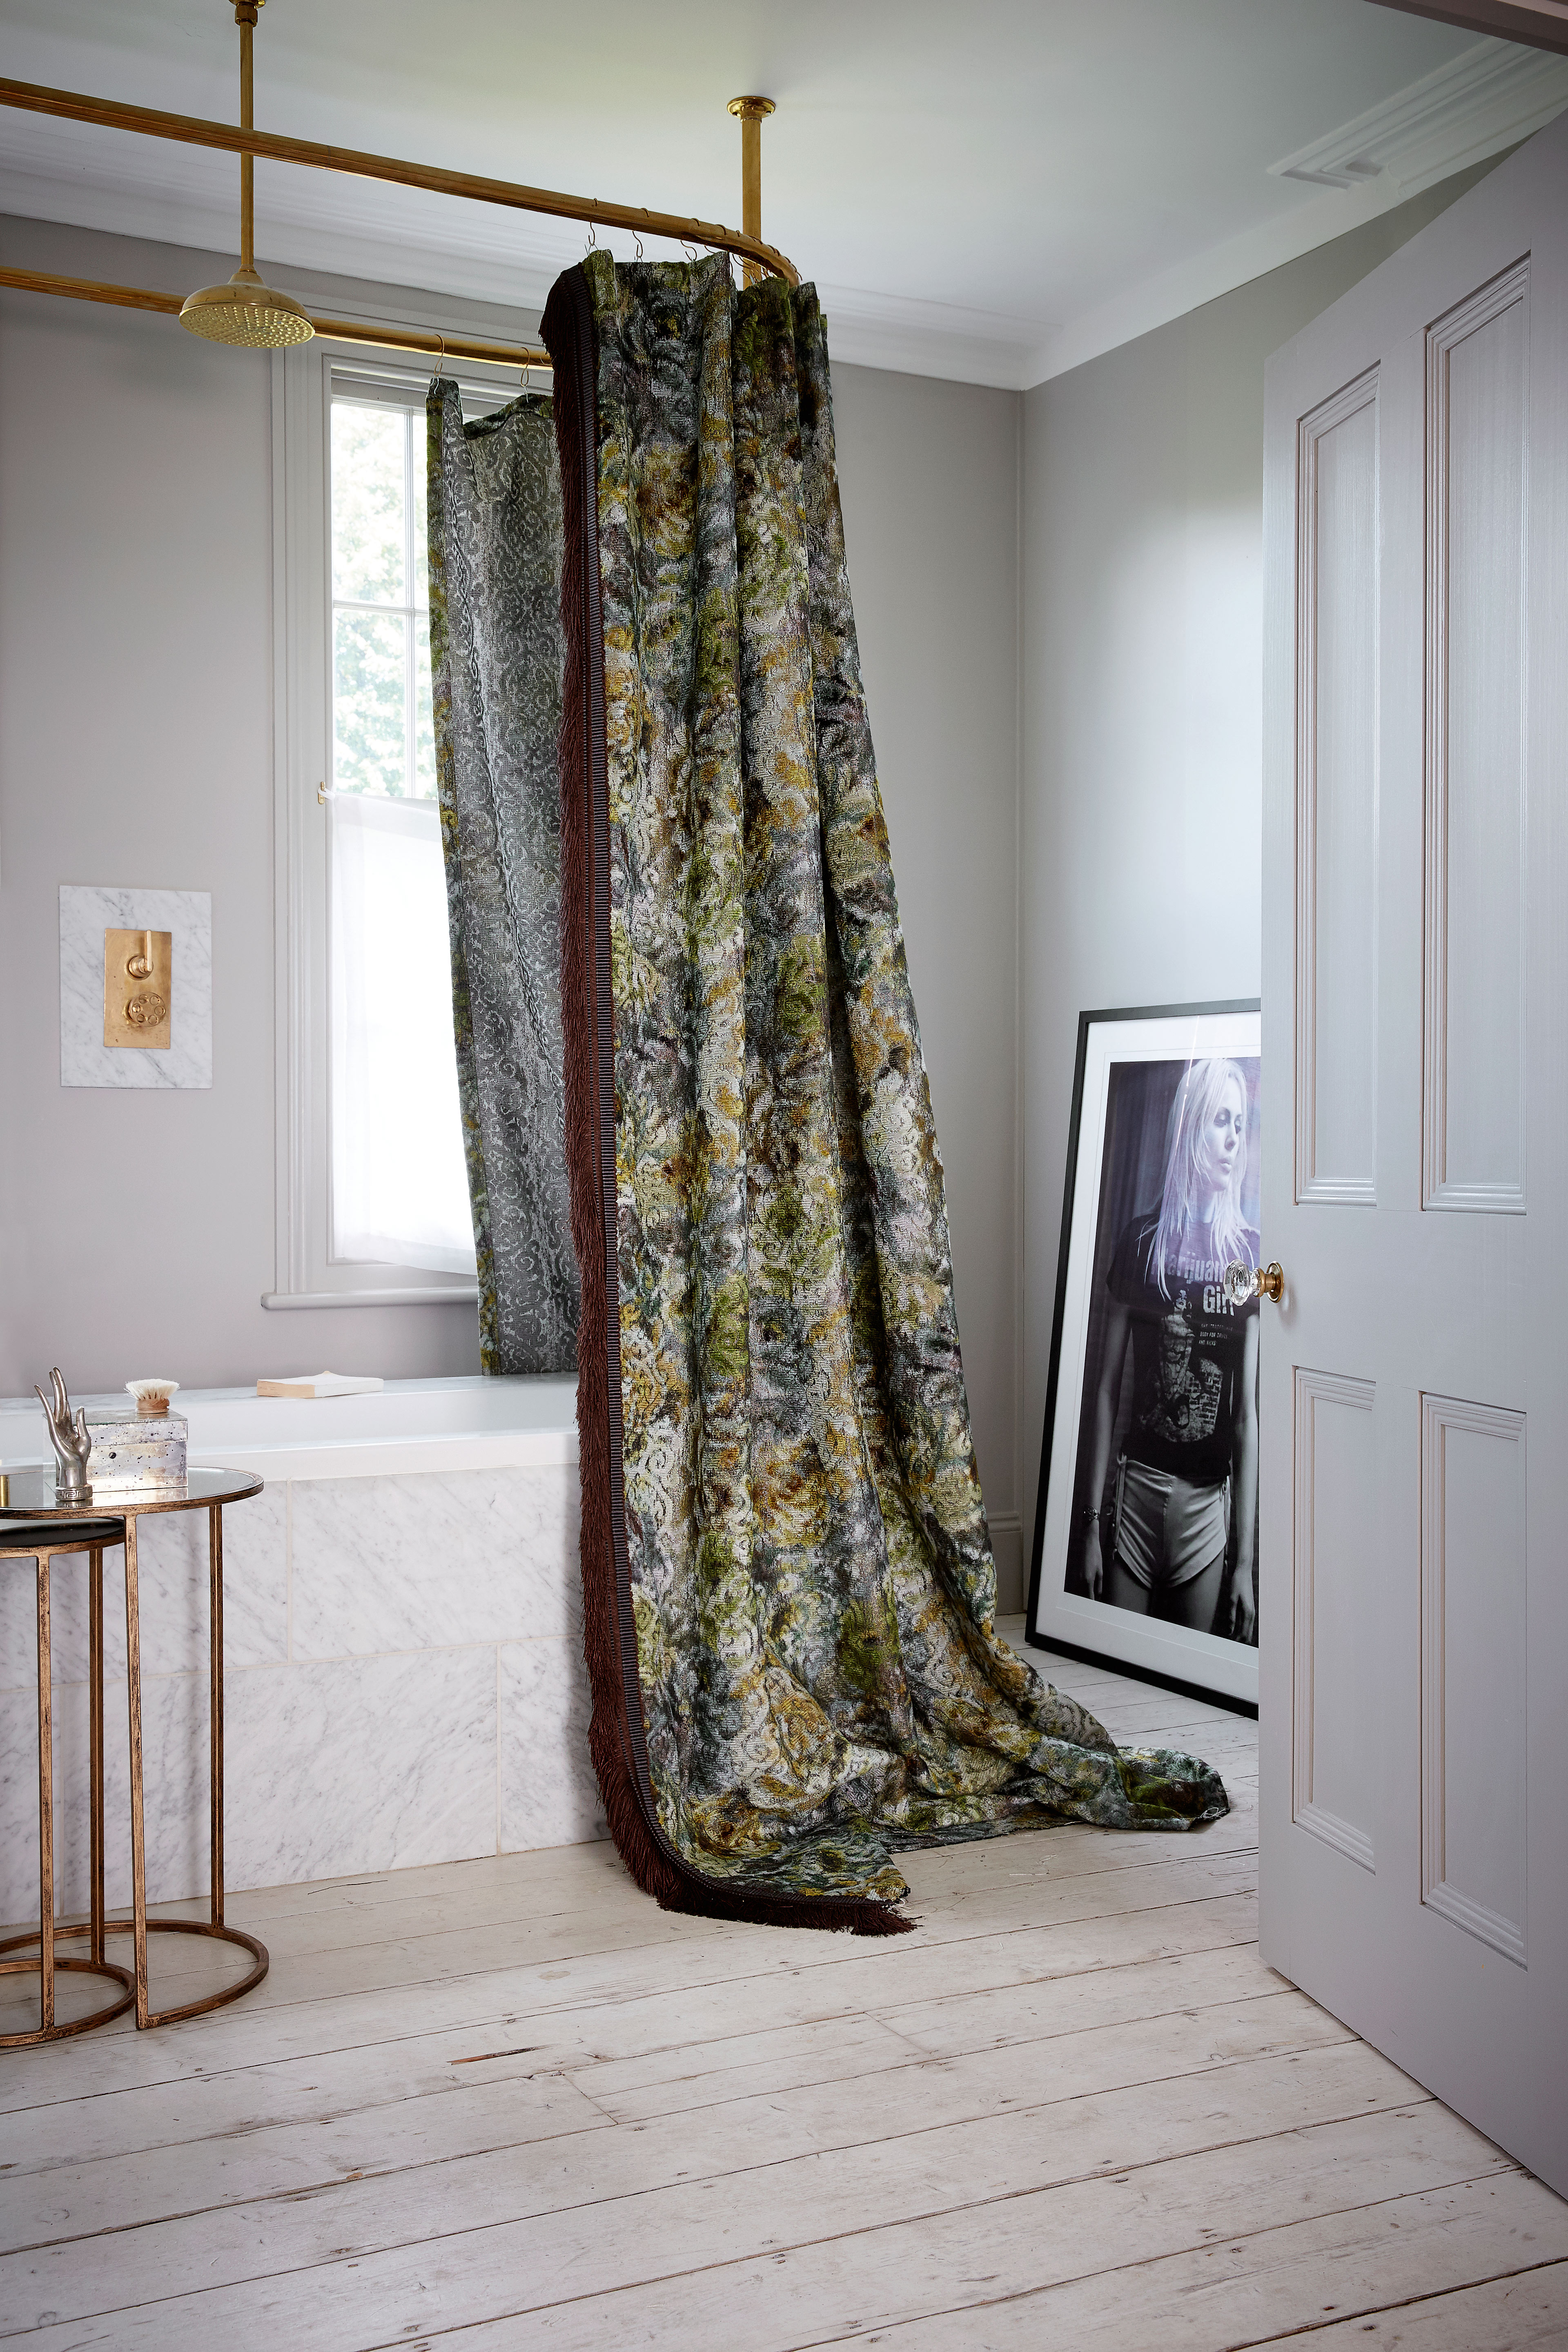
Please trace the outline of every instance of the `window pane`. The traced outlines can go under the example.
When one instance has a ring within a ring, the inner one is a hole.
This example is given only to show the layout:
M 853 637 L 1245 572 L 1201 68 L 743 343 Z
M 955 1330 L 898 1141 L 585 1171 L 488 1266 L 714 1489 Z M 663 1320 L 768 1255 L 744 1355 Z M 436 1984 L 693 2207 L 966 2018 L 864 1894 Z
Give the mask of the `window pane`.
M 432 707 L 433 698 L 428 614 L 422 611 L 415 619 L 415 678 L 416 693 L 415 725 L 416 793 L 422 796 L 435 796 L 437 788 Z
M 361 799 L 339 802 L 331 807 L 332 1171 L 332 1254 L 338 1259 L 400 1265 L 472 1276 L 475 1257 L 453 1039 L 448 930 L 439 821 L 433 805 Z
M 334 615 L 334 789 L 403 796 L 406 788 L 405 709 L 407 677 L 407 623 L 402 615 L 341 610 Z
M 398 604 L 405 602 L 405 412 L 334 401 L 331 407 L 332 478 L 332 561 L 334 598 Z

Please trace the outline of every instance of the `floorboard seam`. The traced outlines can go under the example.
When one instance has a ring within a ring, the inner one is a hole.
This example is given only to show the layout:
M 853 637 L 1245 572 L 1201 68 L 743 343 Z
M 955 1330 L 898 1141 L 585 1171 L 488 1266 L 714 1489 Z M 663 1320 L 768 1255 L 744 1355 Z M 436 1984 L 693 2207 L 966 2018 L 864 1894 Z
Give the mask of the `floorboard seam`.
M 976 2208 L 962 2205 L 908 2214 L 861 2229 L 829 2233 L 793 2242 L 785 2248 L 771 2244 L 764 2253 L 754 2253 L 650 2276 L 622 2286 L 589 2291 L 581 2295 L 561 2297 L 551 2303 L 512 2307 L 479 2319 L 461 2322 L 450 2328 L 423 2331 L 432 2343 L 504 2320 L 524 2318 L 621 2294 L 637 2294 L 649 2288 L 775 2259 L 782 2253 L 804 2253 L 818 2247 L 848 2242 L 857 2238 L 870 2239 L 890 2230 L 949 2218 Z M 1016 2304 L 1097 2279 L 1111 2278 L 1125 2271 L 1148 2268 L 1151 2263 L 1180 2259 L 1183 2255 L 1245 2242 L 1251 2237 L 1266 2237 L 1273 2230 L 1298 2225 L 1273 2223 L 1250 2232 L 1229 2232 L 1131 2263 L 1109 2264 L 1100 2269 L 1073 2273 L 1046 2284 L 1003 2295 L 978 2297 L 969 2303 L 910 2314 L 899 2319 L 876 2321 L 848 2336 L 803 2338 L 789 2347 L 789 2352 L 825 2352 L 833 2345 L 864 2339 L 871 2329 L 891 2329 L 924 2324 L 929 2321 Z M 1006 2197 L 975 2200 L 987 2206 L 1038 2195 L 1102 2179 L 1119 2179 L 1125 2173 L 1149 2168 L 1145 2167 L 1116 2167 L 1108 2171 L 1085 2174 L 1041 2189 L 1012 2190 Z M 1406 2191 L 1395 2197 L 1352 2206 L 1324 2209 L 1310 2217 L 1312 2221 L 1332 2219 L 1342 2213 L 1376 2211 L 1383 2206 L 1406 2202 L 1408 2198 L 1440 2193 L 1436 2189 Z M 363 2347 L 363 2352 L 406 2352 L 407 2336 Z M 1441 2184 L 1443 2189 L 1471 2187 L 1496 2176 L 1490 2170 Z M 1227 2345 L 1225 2352 L 1259 2352 L 1268 2342 L 1290 2340 L 1286 2336 Z M 1296 2334 L 1363 2315 L 1360 2309 L 1338 2315 L 1334 2320 L 1310 2324 Z M 1498 2278 L 1521 2274 L 1508 2269 L 1464 2284 L 1470 2286 L 1493 2283 Z M 1558 2266 L 1554 2262 L 1523 2265 L 1525 2271 Z M 1517 2167 L 1507 2165 L 1498 2168 L 1517 2171 Z M 1406 2301 L 1436 2300 L 1414 2296 Z M 1398 2303 L 1378 2308 L 1402 2308 Z
M 496 2229 L 510 2228 L 521 2222 L 593 2210 L 596 2206 L 629 2205 L 644 2198 L 701 2186 L 706 2181 L 732 2180 L 791 2166 L 813 2162 L 825 2156 L 844 2157 L 868 2147 L 879 2148 L 924 2137 L 935 2132 L 994 2120 L 984 2113 L 954 2117 L 890 2135 L 881 2133 L 868 2140 L 837 2142 L 826 2148 L 797 2151 L 793 2155 L 743 2166 L 725 2166 L 711 2173 L 692 2173 L 677 2181 L 660 2181 L 645 2188 L 621 2191 L 610 2197 L 584 2199 L 579 2202 L 547 2207 L 450 2231 L 437 2231 L 426 2236 L 396 2241 L 395 2244 L 365 2248 L 353 2256 L 358 2262 L 391 2252 L 447 2243 L 464 2237 L 480 2237 Z M 264 2209 L 305 2203 L 342 2189 L 346 2185 L 342 2174 L 314 2184 L 291 2187 L 216 2206 L 191 2208 L 109 2228 L 14 2247 L 0 2256 L 0 2266 L 17 2259 L 147 2231 L 242 2212 L 247 2208 Z M 1100 2098 L 1166 2083 L 1206 2079 L 1242 2065 L 1267 2062 L 1249 2057 L 1188 2070 L 1180 2074 L 1148 2078 L 1146 2082 L 1098 2088 L 1009 2110 L 1008 2120 L 1045 2113 L 1054 2107 L 1068 2107 L 1084 2099 Z M 1430 2102 L 1430 2095 L 1414 2096 L 1405 2095 L 1382 2106 L 1363 2102 L 1339 2115 L 1321 2117 L 1312 2124 L 1270 2134 L 1247 2134 L 1232 2140 L 1204 2144 L 1203 2154 L 1291 2136 L 1293 2131 L 1311 2132 L 1373 2114 L 1398 2113 Z M 423 2170 L 437 2171 L 450 2162 L 505 2154 L 511 2148 L 538 2143 L 502 2143 L 493 2148 L 467 2151 L 462 2160 L 442 2156 L 421 2164 L 394 2168 L 384 2173 L 365 2172 L 359 2179 L 372 2180 L 402 2179 Z M 1145 2162 L 1109 2164 L 1046 2186 L 1051 2189 L 1098 2179 L 1114 2179 L 1173 2159 L 1159 2157 Z M 233 2285 L 254 2284 L 260 2279 L 307 2275 L 313 2269 L 331 2267 L 333 2263 L 310 2260 L 287 2270 L 257 2273 L 226 2284 Z M 1038 2193 L 1037 2189 L 1017 2190 L 972 2202 L 987 2204 L 1006 2201 L 1016 2196 Z M 1305 2054 L 1299 2052 L 1283 2051 L 1268 2053 L 1268 2060 Z M 634 2132 L 646 2126 L 622 2124 L 611 2127 Z M 971 2206 L 963 2203 L 947 2210 L 966 2211 Z M 1315 2046 L 1342 2049 L 1343 2042 Z M 803 2241 L 805 2244 L 832 2242 L 828 2239 Z M 180 2298 L 153 2298 L 154 2302 Z M 9 2339 L 0 2331 L 0 2341 Z

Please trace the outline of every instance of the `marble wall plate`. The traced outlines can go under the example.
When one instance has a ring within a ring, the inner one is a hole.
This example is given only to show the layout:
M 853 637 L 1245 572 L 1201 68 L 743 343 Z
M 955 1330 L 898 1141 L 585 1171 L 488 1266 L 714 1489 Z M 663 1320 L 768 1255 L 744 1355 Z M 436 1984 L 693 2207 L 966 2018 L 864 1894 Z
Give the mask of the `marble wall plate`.
M 60 1073 L 63 1087 L 208 1088 L 212 1083 L 211 894 L 158 889 L 61 885 L 59 894 L 60 978 Z M 173 973 L 171 1041 L 167 1049 L 104 1045 L 104 932 L 115 929 L 149 929 L 171 932 Z

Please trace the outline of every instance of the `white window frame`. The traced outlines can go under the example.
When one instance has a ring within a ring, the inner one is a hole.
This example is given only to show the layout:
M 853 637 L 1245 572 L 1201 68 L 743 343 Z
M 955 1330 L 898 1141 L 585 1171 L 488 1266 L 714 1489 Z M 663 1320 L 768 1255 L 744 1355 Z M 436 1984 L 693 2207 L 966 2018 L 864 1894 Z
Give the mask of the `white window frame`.
M 332 1257 L 331 1225 L 331 1055 L 328 953 L 327 796 L 331 774 L 331 406 L 334 380 L 354 379 L 403 395 L 425 394 L 432 365 L 315 342 L 272 355 L 275 1013 L 276 1108 L 276 1287 L 260 1300 L 269 1309 L 475 1302 L 476 1280 L 395 1265 L 353 1263 Z M 517 396 L 518 374 L 463 364 L 442 371 L 460 381 L 467 413 L 480 414 Z

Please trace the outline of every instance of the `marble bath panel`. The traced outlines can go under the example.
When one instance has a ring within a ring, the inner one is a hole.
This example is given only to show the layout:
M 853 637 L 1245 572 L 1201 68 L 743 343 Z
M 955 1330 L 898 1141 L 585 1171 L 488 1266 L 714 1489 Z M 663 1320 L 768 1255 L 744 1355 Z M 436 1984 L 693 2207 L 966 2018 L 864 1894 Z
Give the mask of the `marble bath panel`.
M 144 1811 L 149 1901 L 172 1900 L 205 1893 L 209 1865 L 207 1696 L 205 1675 L 143 1679 Z M 12 1696 L 0 1714 L 0 1916 L 25 1923 L 37 1916 L 38 1878 L 37 1710 Z M 89 1843 L 88 1690 L 84 1683 L 57 1690 L 53 1723 L 57 1911 L 63 1915 L 85 1913 L 88 1905 Z M 126 1685 L 118 1677 L 105 1682 L 105 1888 L 110 1909 L 131 1903 L 128 1710 Z
M 71 1087 L 165 1088 L 205 1088 L 212 1085 L 212 903 L 209 893 L 62 884 L 59 894 L 60 1013 L 60 1083 Z M 107 929 L 168 930 L 172 939 L 171 1040 L 168 1048 L 104 1045 L 104 935 Z
M 591 1842 L 609 1835 L 587 1743 L 591 1699 L 581 1643 L 577 1636 L 508 1644 L 500 1652 L 500 1845 L 505 1852 Z
M 26 1694 L 23 1708 L 30 1705 L 37 1687 L 37 1570 L 31 1559 L 0 1559 L 0 1687 L 7 1716 L 12 1708 L 11 1694 Z M 85 1681 L 88 1670 L 88 1618 L 89 1554 L 56 1557 L 50 1570 L 50 1645 L 54 1685 Z M 120 1612 L 120 1654 L 123 1658 L 123 1598 L 122 1553 L 118 1548 L 102 1555 L 106 1621 L 117 1606 Z
M 226 1683 L 226 1881 L 231 1890 L 491 1853 L 497 1849 L 496 1651 L 489 1649 L 287 1668 L 259 1667 L 229 1674 Z M 207 1703 L 205 1675 L 143 1678 L 144 1806 L 150 1901 L 205 1896 L 209 1868 Z M 36 1708 L 14 1694 L 0 1715 L 0 1918 L 26 1923 L 37 1906 L 37 1759 Z M 58 1692 L 53 1722 L 57 1907 L 63 1914 L 85 1910 L 88 1899 L 89 1764 L 87 1687 L 77 1684 Z M 112 1679 L 105 1686 L 106 1886 L 110 1908 L 130 1903 L 128 1697 L 123 1681 Z
M 139 1535 L 139 1583 L 142 1675 L 206 1673 L 208 1603 L 207 1518 L 204 1510 L 142 1517 Z M 283 1661 L 288 1652 L 287 1487 L 280 1484 L 224 1511 L 225 1669 Z M 35 1571 L 29 1561 L 0 1561 L 0 1692 L 37 1689 Z M 51 1653 L 55 1685 L 85 1681 L 88 1672 L 88 1555 L 57 1558 L 50 1579 Z M 123 1674 L 125 1667 L 124 1554 L 117 1546 L 103 1557 L 106 1674 Z
M 577 1633 L 581 1620 L 578 1550 L 579 1474 L 574 1464 L 493 1470 L 294 1482 L 291 1490 L 292 1654 L 296 1659 L 363 1655 Z
M 282 1481 L 223 1511 L 225 1670 L 284 1662 L 288 1654 L 288 1488 Z M 139 1532 L 139 1583 L 143 1674 L 206 1671 L 209 1592 L 208 1526 L 205 1510 L 142 1517 Z M 106 1654 L 111 1666 L 123 1667 L 123 1568 L 119 1568 L 120 1599 L 112 1636 L 106 1632 Z
M 237 1671 L 226 1683 L 227 1804 L 226 1832 L 228 1886 L 241 1889 L 492 1853 L 497 1839 L 496 1666 L 493 1648 Z

